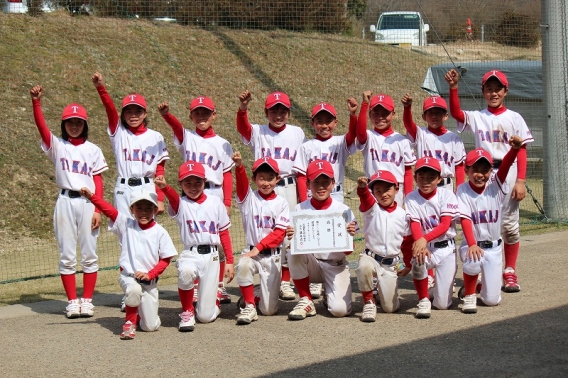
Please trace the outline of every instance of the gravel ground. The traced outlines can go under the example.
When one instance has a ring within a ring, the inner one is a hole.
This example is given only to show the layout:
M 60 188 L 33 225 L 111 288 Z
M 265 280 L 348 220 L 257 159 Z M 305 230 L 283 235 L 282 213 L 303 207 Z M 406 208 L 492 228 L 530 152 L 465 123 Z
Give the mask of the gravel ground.
M 62 301 L 48 301 L 0 308 L 0 337 L 4 346 L 0 366 L 3 376 L 116 376 L 133 375 L 150 377 L 167 376 L 291 376 L 432 376 L 492 376 L 539 377 L 568 375 L 568 282 L 563 278 L 566 268 L 564 243 L 568 238 L 568 231 L 523 237 L 518 269 L 522 291 L 514 294 L 503 294 L 502 304 L 492 308 L 479 305 L 477 314 L 467 315 L 460 312 L 460 302 L 455 295 L 453 307 L 446 311 L 433 310 L 431 318 L 426 320 L 414 319 L 416 297 L 410 277 L 400 280 L 401 309 L 395 314 L 378 313 L 376 323 L 363 323 L 358 319 L 363 306 L 354 276 L 354 306 L 352 316 L 340 319 L 331 318 L 319 300 L 315 303 L 319 315 L 302 321 L 287 321 L 287 314 L 296 302 L 281 302 L 278 314 L 271 317 L 260 316 L 259 321 L 247 326 L 236 326 L 238 287 L 233 282 L 228 287 L 234 303 L 223 305 L 223 314 L 212 324 L 197 324 L 193 333 L 180 333 L 177 329 L 179 305 L 175 286 L 161 287 L 161 309 L 162 327 L 155 333 L 138 332 L 134 341 L 123 341 L 119 338 L 123 317 L 118 308 L 121 294 L 103 294 L 94 296 L 95 314 L 94 318 L 67 320 L 62 311 L 66 304 Z M 461 269 L 457 276 L 458 288 L 461 283 Z

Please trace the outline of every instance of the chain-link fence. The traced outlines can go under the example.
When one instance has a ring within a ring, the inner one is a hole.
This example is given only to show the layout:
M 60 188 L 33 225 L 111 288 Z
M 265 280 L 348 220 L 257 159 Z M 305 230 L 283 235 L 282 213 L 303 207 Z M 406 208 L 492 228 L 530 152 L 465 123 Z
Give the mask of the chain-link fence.
M 39 148 L 39 138 L 33 120 L 29 90 L 33 85 L 42 84 L 46 92 L 42 104 L 48 125 L 57 136 L 61 111 L 66 104 L 77 101 L 85 105 L 89 113 L 89 139 L 102 148 L 111 170 L 104 173 L 106 199 L 112 202 L 112 187 L 117 175 L 106 127 L 106 115 L 90 79 L 94 72 L 101 72 L 116 105 L 126 93 L 141 92 L 148 100 L 150 127 L 162 133 L 167 142 L 171 159 L 166 166 L 166 178 L 175 188 L 177 168 L 182 161 L 173 144 L 173 133 L 158 113 L 157 106 L 164 100 L 186 128 L 194 128 L 188 117 L 189 100 L 203 94 L 214 99 L 218 113 L 213 129 L 243 153 L 250 173 L 252 154 L 242 143 L 235 126 L 239 92 L 247 89 L 254 93 L 248 116 L 253 123 L 266 123 L 263 105 L 266 95 L 278 89 L 289 94 L 292 102 L 290 123 L 301 126 L 309 139 L 315 136 L 308 119 L 311 107 L 322 100 L 334 104 L 339 111 L 337 134 L 346 133 L 349 118 L 345 99 L 355 97 L 360 103 L 363 90 L 391 94 L 397 107 L 394 128 L 403 134 L 401 98 L 408 92 L 414 99 L 413 116 L 422 127 L 421 102 L 432 92 L 448 97 L 448 87 L 442 76 L 451 67 L 462 73 L 459 92 L 462 109 L 483 109 L 486 105 L 479 88 L 483 72 L 499 68 L 509 76 L 510 87 L 504 105 L 522 114 L 535 139 L 528 148 L 527 197 L 521 204 L 521 222 L 525 224 L 546 221 L 543 163 L 547 153 L 546 127 L 551 111 L 544 94 L 541 25 L 541 2 L 529 0 L 411 1 L 316 0 L 272 1 L 210 0 L 206 1 L 158 0 L 29 1 L 5 1 L 0 19 L 1 92 L 3 110 L 0 114 L 0 172 L 5 190 L 0 195 L 3 210 L 0 215 L 0 283 L 58 274 L 58 251 L 53 237 L 52 216 L 57 190 L 54 181 L 54 168 Z M 550 6 L 559 7 L 553 13 L 562 19 L 561 31 L 550 35 L 548 54 L 564 65 L 548 83 L 560 80 L 566 89 L 566 4 L 553 0 Z M 345 201 L 357 213 L 356 179 L 363 174 L 361 153 L 354 154 L 346 164 Z M 116 269 L 119 250 L 117 240 L 107 230 L 104 222 L 98 244 L 101 268 Z M 234 249 L 239 252 L 245 245 L 239 210 L 233 205 L 231 231 Z M 158 218 L 180 246 L 177 225 L 165 214 Z M 551 160 L 558 175 L 556 183 L 566 182 L 562 157 L 554 156 Z M 472 134 L 461 134 L 468 150 L 474 146 Z M 565 92 L 556 106 L 566 115 Z M 560 137 L 555 148 L 566 150 L 566 137 Z M 451 130 L 456 130 L 452 117 L 445 124 Z M 556 215 L 558 222 L 568 217 Z

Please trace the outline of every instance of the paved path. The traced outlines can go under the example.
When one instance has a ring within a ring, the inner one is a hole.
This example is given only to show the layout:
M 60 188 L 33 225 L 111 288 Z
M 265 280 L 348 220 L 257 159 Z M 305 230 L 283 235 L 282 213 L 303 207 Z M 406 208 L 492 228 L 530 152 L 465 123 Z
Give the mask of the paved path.
M 163 324 L 159 331 L 154 333 L 138 332 L 134 341 L 119 340 L 122 316 L 117 307 L 121 294 L 95 295 L 96 312 L 94 318 L 67 320 L 62 313 L 65 303 L 61 301 L 48 301 L 0 308 L 0 369 L 2 376 L 120 376 L 131 375 L 149 377 L 182 376 L 219 377 L 274 376 L 280 377 L 315 376 L 462 376 L 482 377 L 504 376 L 525 377 L 568 376 L 568 283 L 566 279 L 568 231 L 523 237 L 518 269 L 522 291 L 515 294 L 504 294 L 502 305 L 492 308 L 480 306 L 476 315 L 465 315 L 460 312 L 458 298 L 449 311 L 434 311 L 428 320 L 414 319 L 416 299 L 411 280 L 406 278 L 400 282 L 402 309 L 394 315 L 379 312 L 376 323 L 364 324 L 358 319 L 362 308 L 361 297 L 355 285 L 353 316 L 341 319 L 331 318 L 320 302 L 316 303 L 318 315 L 299 322 L 288 321 L 286 315 L 296 302 L 281 302 L 279 313 L 272 317 L 260 316 L 260 320 L 248 326 L 236 326 L 234 319 L 237 312 L 235 304 L 224 305 L 221 317 L 212 324 L 198 324 L 193 333 L 178 333 L 177 328 L 179 306 L 176 287 L 162 287 L 160 316 Z M 232 284 L 229 288 L 234 303 L 238 297 L 238 287 Z M 461 270 L 458 274 L 458 286 L 461 282 Z

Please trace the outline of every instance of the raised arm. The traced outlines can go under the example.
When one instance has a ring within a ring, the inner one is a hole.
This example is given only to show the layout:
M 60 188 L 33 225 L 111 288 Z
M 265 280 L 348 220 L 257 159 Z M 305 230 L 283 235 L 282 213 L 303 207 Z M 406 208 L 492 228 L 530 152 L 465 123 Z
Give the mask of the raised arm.
M 104 85 L 103 78 L 101 74 L 97 72 L 92 76 L 92 81 L 98 93 L 105 108 L 107 114 L 108 122 L 108 126 L 113 136 L 118 126 L 119 120 L 119 115 L 115 106 Z
M 412 104 L 413 100 L 411 96 L 407 93 L 401 100 L 403 107 L 403 123 L 408 134 L 414 140 L 416 140 L 417 130 L 417 126 L 413 120 L 412 111 Z
M 158 109 L 163 118 L 169 126 L 170 126 L 174 133 L 175 138 L 182 144 L 184 140 L 184 130 L 183 126 L 179 120 L 175 116 L 169 112 L 169 104 L 166 102 L 162 102 L 158 107 Z
M 45 119 L 41 107 L 40 99 L 43 93 L 43 89 L 41 86 L 37 85 L 30 90 L 30 94 L 32 99 L 33 113 L 36 126 L 39 132 L 43 142 L 49 151 L 51 145 L 51 140 L 52 134 L 46 124 Z
M 246 90 L 239 95 L 240 106 L 237 113 L 237 117 L 236 121 L 237 125 L 237 129 L 240 135 L 248 141 L 250 141 L 252 134 L 252 126 L 248 119 L 248 105 L 252 99 L 252 95 L 250 91 Z

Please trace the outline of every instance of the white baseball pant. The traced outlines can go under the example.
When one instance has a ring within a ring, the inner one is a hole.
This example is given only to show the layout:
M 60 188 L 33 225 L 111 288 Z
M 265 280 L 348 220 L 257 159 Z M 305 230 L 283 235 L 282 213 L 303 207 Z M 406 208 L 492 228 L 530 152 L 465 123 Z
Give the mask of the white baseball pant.
M 288 262 L 292 279 L 300 279 L 309 277 L 311 283 L 323 283 L 327 300 L 328 310 L 334 317 L 343 317 L 351 313 L 352 295 L 349 267 L 346 257 L 340 260 L 321 260 L 317 259 L 311 254 L 302 254 L 294 255 L 290 254 L 288 257 Z
M 202 323 L 208 323 L 214 321 L 220 313 L 220 309 L 217 303 L 217 297 L 219 273 L 220 268 L 218 252 L 216 246 L 211 246 L 211 253 L 199 254 L 196 245 L 190 249 L 186 247 L 181 253 L 176 262 L 176 266 L 178 270 L 178 287 L 183 290 L 189 290 L 193 288 L 195 279 L 199 277 L 198 295 L 198 299 L 195 311 L 196 318 Z
M 91 228 L 92 217 L 94 213 L 94 205 L 83 197 L 69 198 L 67 189 L 64 195 L 60 193 L 56 203 L 53 218 L 54 229 L 60 252 L 59 272 L 65 275 L 74 274 L 76 271 L 77 257 L 76 258 L 77 243 L 78 241 L 81 255 L 81 263 L 84 273 L 93 273 L 98 271 L 98 257 L 96 253 L 96 243 L 99 233 L 99 229 L 93 230 Z
M 155 184 L 151 178 L 141 178 L 142 185 L 134 186 L 128 185 L 128 178 L 121 178 L 119 177 L 116 182 L 114 190 L 114 207 L 121 213 L 133 219 L 130 209 L 130 198 L 133 191 L 139 190 L 143 188 L 151 192 L 156 192 Z M 124 179 L 124 183 L 120 182 Z M 147 183 L 144 181 L 148 181 Z
M 482 286 L 481 289 L 480 297 L 484 304 L 488 306 L 497 306 L 501 301 L 501 288 L 503 264 L 502 259 L 502 247 L 497 241 L 493 242 L 494 247 L 483 249 L 484 253 L 480 261 L 475 261 L 466 258 L 468 247 L 467 242 L 464 241 L 460 246 L 459 252 L 463 265 L 463 272 L 469 275 L 477 275 L 482 272 L 481 281 Z M 436 285 L 439 283 L 436 280 Z
M 426 260 L 425 264 L 417 264 L 414 257 L 412 260 L 412 276 L 414 279 L 421 280 L 428 277 L 428 269 L 436 268 L 436 283 L 433 289 L 434 298 L 433 303 L 434 307 L 442 310 L 450 307 L 452 303 L 453 285 L 457 268 L 457 264 L 455 252 L 455 241 L 449 241 L 448 247 L 438 248 L 433 247 L 433 243 L 429 243 L 428 248 L 431 254 L 431 258 Z
M 358 284 L 360 291 L 371 291 L 374 289 L 373 284 L 373 276 L 376 275 L 378 282 L 378 293 L 380 301 L 380 305 L 384 312 L 389 313 L 397 311 L 400 305 L 398 295 L 397 273 L 396 266 L 400 258 L 396 257 L 391 265 L 384 265 L 380 263 L 373 258 L 363 253 L 360 253 L 358 266 L 356 269 Z
M 150 284 L 139 284 L 136 279 L 121 272 L 118 281 L 125 295 L 124 298 L 126 305 L 132 307 L 138 307 L 138 312 L 140 316 L 140 328 L 145 331 L 150 332 L 158 330 L 161 324 L 160 316 L 158 316 L 159 298 L 158 299 L 159 293 L 156 280 L 155 280 Z
M 517 180 L 517 163 L 515 162 L 511 167 L 505 181 L 509 187 L 510 192 L 505 195 L 502 206 L 502 216 L 501 233 L 503 240 L 506 244 L 514 244 L 520 241 L 519 222 L 519 212 L 520 202 L 511 198 L 511 192 Z
M 274 188 L 275 193 L 285 198 L 289 205 L 289 209 L 293 209 L 298 202 L 297 189 L 296 179 L 294 178 L 292 183 L 289 178 L 284 178 L 285 183 L 286 184 L 282 186 L 278 185 Z M 281 253 L 281 266 L 288 267 L 287 258 L 287 253 Z M 285 236 L 281 249 L 285 251 L 289 250 L 289 245 L 290 241 Z
M 260 279 L 260 296 L 259 309 L 263 315 L 274 315 L 278 309 L 279 290 L 281 279 L 281 269 L 280 254 L 273 252 L 273 255 L 258 255 L 254 257 L 241 257 L 236 267 L 235 266 L 237 282 L 239 286 L 248 286 L 254 284 L 254 274 L 258 274 Z

